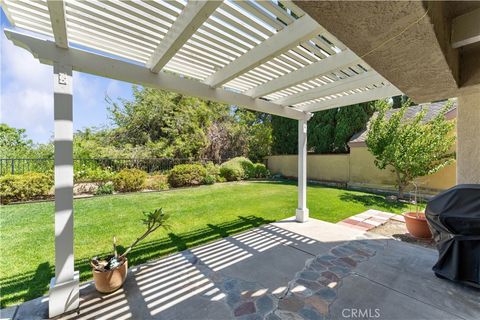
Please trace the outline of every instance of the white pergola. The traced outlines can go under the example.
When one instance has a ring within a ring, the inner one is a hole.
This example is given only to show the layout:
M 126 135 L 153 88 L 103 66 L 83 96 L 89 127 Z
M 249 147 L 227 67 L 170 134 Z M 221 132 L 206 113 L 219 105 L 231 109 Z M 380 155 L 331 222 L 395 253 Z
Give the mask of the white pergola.
M 55 174 L 55 277 L 51 282 L 49 306 L 50 317 L 78 308 L 79 278 L 74 269 L 73 238 L 73 137 L 72 70 L 180 93 L 298 120 L 298 206 L 296 214 L 298 222 L 305 222 L 308 218 L 306 199 L 307 123 L 313 112 L 399 95 L 400 91 L 369 66 L 359 57 L 292 2 L 288 1 L 156 1 L 76 1 L 44 0 L 26 1 L 3 0 L 2 7 L 12 25 L 21 29 L 5 30 L 6 35 L 13 43 L 30 51 L 40 62 L 54 66 Z

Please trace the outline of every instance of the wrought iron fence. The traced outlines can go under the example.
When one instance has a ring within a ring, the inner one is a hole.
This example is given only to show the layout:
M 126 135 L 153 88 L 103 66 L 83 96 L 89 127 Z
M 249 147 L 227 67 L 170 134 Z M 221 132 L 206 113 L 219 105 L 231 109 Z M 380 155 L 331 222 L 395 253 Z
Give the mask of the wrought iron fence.
M 204 163 L 211 162 L 219 164 L 229 159 L 202 159 L 180 158 L 143 158 L 139 159 L 123 158 L 88 158 L 86 159 L 74 159 L 74 171 L 85 169 L 93 169 L 97 168 L 108 169 L 112 171 L 119 171 L 125 168 L 135 168 L 140 169 L 149 173 L 156 172 L 160 172 L 172 169 L 176 164 L 199 163 Z M 15 159 L 0 159 L 0 175 L 11 174 L 20 174 L 28 172 L 46 172 L 53 171 L 54 167 L 54 159 L 50 158 L 17 158 Z

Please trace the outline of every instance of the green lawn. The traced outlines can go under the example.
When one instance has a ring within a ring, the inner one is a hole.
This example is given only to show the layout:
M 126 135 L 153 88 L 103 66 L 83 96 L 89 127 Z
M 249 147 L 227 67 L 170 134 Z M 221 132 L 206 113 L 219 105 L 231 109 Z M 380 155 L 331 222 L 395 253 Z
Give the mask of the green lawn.
M 161 207 L 171 215 L 171 231 L 162 230 L 153 234 L 132 251 L 129 256 L 131 266 L 168 254 L 249 229 L 270 222 L 293 216 L 296 208 L 297 190 L 295 184 L 288 182 L 241 182 L 174 190 L 158 193 L 140 193 L 117 195 L 75 200 L 75 247 L 76 269 L 81 271 L 81 281 L 89 280 L 90 276 L 88 261 L 93 256 L 108 253 L 111 249 L 111 240 L 113 235 L 117 235 L 117 241 L 125 247 L 144 231 L 140 221 L 143 211 Z M 1 308 L 46 294 L 50 278 L 53 276 L 54 250 L 54 202 L 2 206 L 0 218 L 0 274 Z M 372 208 L 393 212 L 400 212 L 406 209 L 404 205 L 388 203 L 381 196 L 313 185 L 308 187 L 308 205 L 311 217 L 332 222 L 337 222 L 347 217 Z

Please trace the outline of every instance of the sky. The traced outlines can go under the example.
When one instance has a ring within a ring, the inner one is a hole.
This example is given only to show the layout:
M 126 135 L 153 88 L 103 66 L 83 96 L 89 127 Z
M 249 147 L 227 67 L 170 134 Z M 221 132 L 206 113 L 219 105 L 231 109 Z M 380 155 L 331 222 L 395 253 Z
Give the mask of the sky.
M 0 123 L 5 123 L 12 127 L 26 129 L 27 137 L 37 143 L 44 143 L 49 141 L 53 135 L 53 67 L 41 64 L 27 51 L 12 44 L 5 36 L 3 30 L 11 27 L 2 9 L 1 11 L 1 23 L 0 58 L 1 62 L 0 75 Z M 77 72 L 73 72 L 73 88 L 74 130 L 95 126 L 100 127 L 110 124 L 107 111 L 108 104 L 105 100 L 106 94 L 115 101 L 119 98 L 126 99 L 132 99 L 132 88 L 131 84 L 119 81 Z

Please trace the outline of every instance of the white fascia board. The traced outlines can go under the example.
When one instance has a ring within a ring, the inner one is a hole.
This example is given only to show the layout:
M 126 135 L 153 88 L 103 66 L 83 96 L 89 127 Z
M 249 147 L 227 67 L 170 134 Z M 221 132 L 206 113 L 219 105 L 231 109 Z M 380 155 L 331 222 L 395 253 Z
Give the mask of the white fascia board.
M 42 63 L 51 65 L 55 62 L 71 66 L 76 71 L 82 72 L 154 88 L 167 90 L 212 101 L 240 106 L 247 109 L 299 120 L 309 119 L 312 115 L 294 108 L 281 106 L 261 99 L 253 99 L 243 94 L 212 87 L 198 81 L 163 72 L 158 74 L 152 73 L 149 68 L 74 48 L 67 50 L 60 49 L 53 42 L 6 29 L 5 35 L 16 45 L 29 51 Z
M 316 21 L 309 16 L 305 15 L 297 20 L 266 40 L 259 44 L 206 79 L 204 82 L 212 87 L 218 87 L 258 66 L 267 61 L 310 39 L 325 31 Z
M 457 48 L 471 44 L 480 41 L 480 8 L 477 9 L 462 15 L 453 19 L 452 23 L 451 44 L 453 48 Z
M 328 83 L 324 85 L 307 90 L 279 99 L 274 100 L 271 102 L 282 105 L 294 105 L 303 102 L 330 95 L 364 87 L 368 85 L 375 84 L 385 81 L 384 78 L 374 71 L 372 70 L 360 74 L 336 81 Z
M 63 0 L 47 0 L 47 4 L 53 33 L 56 45 L 61 48 L 68 48 L 68 41 L 67 30 L 66 17 L 65 4 Z
M 392 85 L 390 84 L 384 86 L 369 90 L 358 93 L 354 93 L 337 98 L 329 99 L 319 102 L 300 107 L 297 108 L 307 112 L 313 112 L 336 108 L 371 101 L 388 98 L 393 96 L 397 96 L 402 94 L 402 92 Z
M 361 60 L 356 54 L 349 50 L 346 50 L 302 68 L 272 80 L 266 83 L 251 89 L 244 94 L 256 98 L 270 94 L 315 78 L 330 71 L 349 65 Z
M 158 73 L 182 47 L 190 38 L 203 24 L 217 8 L 221 5 L 223 1 L 189 1 L 182 12 L 177 18 L 165 36 L 158 45 L 147 63 L 152 72 Z

